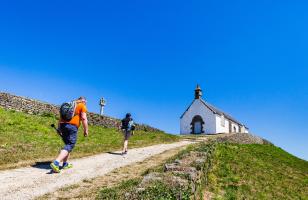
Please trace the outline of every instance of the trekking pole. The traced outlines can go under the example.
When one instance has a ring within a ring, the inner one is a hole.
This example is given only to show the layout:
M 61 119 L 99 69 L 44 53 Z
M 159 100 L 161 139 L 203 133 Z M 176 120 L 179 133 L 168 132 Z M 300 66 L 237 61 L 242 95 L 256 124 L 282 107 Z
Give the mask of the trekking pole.
M 61 131 L 57 128 L 56 127 L 54 124 L 51 124 L 51 127 L 55 129 L 58 134 L 58 135 L 62 136 L 62 135 Z

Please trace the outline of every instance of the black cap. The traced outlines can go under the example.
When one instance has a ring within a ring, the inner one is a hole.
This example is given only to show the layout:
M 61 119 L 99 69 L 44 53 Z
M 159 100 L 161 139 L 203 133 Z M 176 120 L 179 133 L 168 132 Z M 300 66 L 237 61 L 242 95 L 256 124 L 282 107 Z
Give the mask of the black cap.
M 131 116 L 130 112 L 129 114 L 128 112 L 126 115 L 126 118 L 130 118 Z

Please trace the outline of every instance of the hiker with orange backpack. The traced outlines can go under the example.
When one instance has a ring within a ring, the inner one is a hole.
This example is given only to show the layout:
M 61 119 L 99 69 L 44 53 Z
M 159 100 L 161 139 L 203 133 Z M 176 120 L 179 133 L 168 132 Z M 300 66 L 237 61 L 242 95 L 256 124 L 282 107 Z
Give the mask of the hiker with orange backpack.
M 68 169 L 73 167 L 72 164 L 68 163 L 68 159 L 70 154 L 75 146 L 77 139 L 77 135 L 78 129 L 80 125 L 80 120 L 82 123 L 85 138 L 88 136 L 88 122 L 86 113 L 87 111 L 86 104 L 87 100 L 83 97 L 81 97 L 76 100 L 68 103 L 63 103 L 60 108 L 60 118 L 58 127 L 61 134 L 62 139 L 65 145 L 59 154 L 55 161 L 53 161 L 50 165 L 54 173 L 59 173 L 61 169 L 60 167 L 60 163 L 63 162 L 62 169 Z

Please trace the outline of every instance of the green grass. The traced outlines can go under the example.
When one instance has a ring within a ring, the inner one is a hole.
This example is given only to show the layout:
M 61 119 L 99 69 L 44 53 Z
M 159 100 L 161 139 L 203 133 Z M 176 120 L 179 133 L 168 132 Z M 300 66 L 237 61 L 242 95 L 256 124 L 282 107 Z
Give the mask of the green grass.
M 173 187 L 161 181 L 156 181 L 154 182 L 144 190 L 136 193 L 136 189 L 141 181 L 141 179 L 135 179 L 131 179 L 127 181 L 124 181 L 117 186 L 109 188 L 107 187 L 103 188 L 98 194 L 97 199 L 102 200 L 109 200 L 113 199 L 122 200 L 137 200 L 141 199 L 148 200 L 152 199 L 159 200 L 174 200 L 178 199 L 185 200 L 190 200 L 190 194 L 189 189 L 184 189 L 176 187 Z
M 308 162 L 297 158 L 284 151 L 283 150 L 272 145 L 248 145 L 226 144 L 218 144 L 213 159 L 213 166 L 212 170 L 209 174 L 208 190 L 215 194 L 215 199 L 308 199 Z
M 49 114 L 39 115 L 31 115 L 19 112 L 5 110 L 0 107 L 0 169 L 12 168 L 32 164 L 36 162 L 43 162 L 52 160 L 63 146 L 62 140 L 50 126 L 53 123 L 57 124 L 57 120 L 55 116 Z M 77 144 L 72 154 L 72 158 L 82 157 L 104 152 L 112 151 L 121 149 L 123 140 L 122 134 L 115 129 L 110 129 L 97 126 L 89 126 L 89 137 L 83 138 L 82 129 L 79 130 Z M 160 132 L 152 132 L 136 131 L 135 135 L 129 140 L 129 148 L 146 146 L 161 143 L 168 143 L 177 141 L 180 139 L 178 136 L 167 134 Z
M 135 189 L 141 181 L 142 180 L 135 178 L 137 179 L 132 179 L 125 181 L 122 182 L 117 186 L 109 188 L 106 187 L 101 190 L 97 198 L 98 199 L 107 199 L 105 200 L 114 199 L 119 199 L 117 200 L 125 199 L 125 195 L 126 193 L 134 191 Z
M 172 162 L 176 159 L 181 159 L 191 151 L 206 152 L 209 157 L 203 169 L 201 178 L 198 182 L 197 187 L 196 199 L 202 199 L 205 191 L 211 192 L 213 199 L 304 199 L 308 199 L 308 162 L 295 157 L 281 149 L 273 145 L 239 144 L 217 143 L 213 141 L 208 143 L 203 143 L 195 145 L 191 145 L 168 160 L 167 163 Z M 182 199 L 189 199 L 194 197 L 192 192 L 183 188 L 176 188 L 166 182 L 158 181 L 145 188 L 142 192 L 136 193 L 136 189 L 142 179 L 132 179 L 110 188 L 106 187 L 101 190 L 98 195 L 98 199 L 174 199 L 178 199 L 178 193 L 183 194 Z M 149 173 L 154 172 L 163 173 L 163 165 L 146 170 L 143 176 Z M 209 171 L 207 166 L 211 166 Z

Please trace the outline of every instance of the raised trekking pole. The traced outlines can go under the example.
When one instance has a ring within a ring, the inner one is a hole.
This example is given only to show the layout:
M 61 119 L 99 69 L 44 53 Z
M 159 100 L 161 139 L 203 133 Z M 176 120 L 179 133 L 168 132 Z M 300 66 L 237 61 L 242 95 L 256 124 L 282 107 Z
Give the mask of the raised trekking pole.
M 61 131 L 57 128 L 56 127 L 54 124 L 51 124 L 51 127 L 55 129 L 58 134 L 58 135 L 62 136 L 62 135 Z

